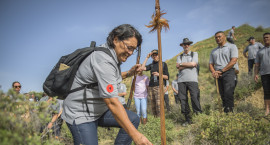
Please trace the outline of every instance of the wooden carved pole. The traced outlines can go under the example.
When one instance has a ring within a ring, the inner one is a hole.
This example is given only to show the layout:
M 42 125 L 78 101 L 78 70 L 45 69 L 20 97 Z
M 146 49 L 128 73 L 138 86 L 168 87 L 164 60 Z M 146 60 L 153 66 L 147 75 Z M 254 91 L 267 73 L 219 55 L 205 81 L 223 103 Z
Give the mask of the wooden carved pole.
M 165 124 L 165 119 L 164 102 L 164 94 L 163 75 L 163 70 L 162 57 L 161 38 L 161 31 L 164 26 L 165 30 L 169 29 L 168 21 L 165 19 L 160 17 L 165 14 L 167 13 L 161 13 L 160 11 L 160 7 L 159 0 L 156 0 L 155 7 L 155 13 L 156 14 L 152 15 L 152 20 L 148 26 L 147 27 L 152 29 L 150 32 L 157 30 L 158 46 L 159 65 L 159 77 L 160 103 L 160 117 L 161 135 L 161 143 L 162 145 L 166 145 L 166 141 Z
M 131 103 L 134 93 L 133 93 L 135 89 L 136 75 L 136 73 L 134 73 L 134 75 L 130 91 L 130 93 L 127 103 L 127 108 L 125 109 L 129 110 L 130 108 Z M 136 64 L 139 64 L 140 62 L 141 50 L 141 46 L 139 46 L 138 49 L 137 59 Z

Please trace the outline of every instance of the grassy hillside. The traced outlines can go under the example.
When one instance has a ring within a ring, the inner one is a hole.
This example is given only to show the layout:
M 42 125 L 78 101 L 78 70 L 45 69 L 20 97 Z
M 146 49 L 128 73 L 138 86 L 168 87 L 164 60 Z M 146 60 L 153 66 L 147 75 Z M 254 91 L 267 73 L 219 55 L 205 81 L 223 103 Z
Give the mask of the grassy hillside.
M 211 75 L 209 71 L 208 66 L 209 58 L 211 50 L 218 46 L 217 45 L 214 38 L 214 33 L 213 36 L 207 39 L 198 42 L 191 46 L 191 50 L 194 51 L 198 52 L 199 56 L 200 71 L 199 80 L 199 85 L 201 92 L 201 99 L 207 99 L 204 101 L 209 102 L 210 98 L 205 96 L 208 96 L 214 93 L 216 89 L 214 85 L 214 80 Z M 240 72 L 239 78 L 239 82 L 241 82 L 243 76 L 245 78 L 248 70 L 247 67 L 247 61 L 244 57 L 242 53 L 245 48 L 249 43 L 246 41 L 250 36 L 254 36 L 256 40 L 257 41 L 263 43 L 262 35 L 266 32 L 270 32 L 270 28 L 266 28 L 264 29 L 260 26 L 256 28 L 253 27 L 247 24 L 243 24 L 245 25 L 240 26 L 235 29 L 235 35 L 237 39 L 235 42 L 238 48 L 239 52 L 239 58 L 238 60 Z M 170 77 L 170 82 L 175 79 L 175 77 L 178 72 L 175 67 L 177 56 L 183 52 L 179 52 L 177 55 L 170 59 L 166 61 L 166 62 L 168 66 Z M 126 85 L 128 89 L 128 95 L 131 83 L 131 78 L 130 78 L 123 81 Z M 170 98 L 170 102 L 174 104 L 174 101 L 172 89 L 169 89 Z M 145 72 L 146 75 L 150 76 L 150 72 Z M 226 35 L 228 33 L 230 29 L 223 32 L 225 32 Z M 203 104 L 204 100 L 202 100 Z
M 198 42 L 191 46 L 191 50 L 198 52 L 199 56 L 200 69 L 199 82 L 199 87 L 201 91 L 201 104 L 204 114 L 197 116 L 193 116 L 193 121 L 196 122 L 187 128 L 180 126 L 184 118 L 180 112 L 180 106 L 174 103 L 173 91 L 170 86 L 169 93 L 170 101 L 172 108 L 172 112 L 165 112 L 166 116 L 166 121 L 172 121 L 173 125 L 173 129 L 168 129 L 166 124 L 167 141 L 170 140 L 170 144 L 247 144 L 264 144 L 270 140 L 265 136 L 259 134 L 263 133 L 270 132 L 269 118 L 263 118 L 264 111 L 263 98 L 261 83 L 254 83 L 253 78 L 248 76 L 247 71 L 248 73 L 247 59 L 242 55 L 243 51 L 248 44 L 247 40 L 250 36 L 254 36 L 257 41 L 263 43 L 262 35 L 266 32 L 270 32 L 270 28 L 265 28 L 259 27 L 255 28 L 245 23 L 244 25 L 240 26 L 235 29 L 235 35 L 237 39 L 235 42 L 238 48 L 239 54 L 238 60 L 240 72 L 238 76 L 238 84 L 235 91 L 235 113 L 228 116 L 218 112 L 221 103 L 216 91 L 216 87 L 214 84 L 214 80 L 209 72 L 208 65 L 210 53 L 217 45 L 213 36 L 207 39 Z M 176 56 L 166 61 L 170 75 L 170 82 L 175 79 L 175 75 L 178 73 L 175 67 L 177 56 L 182 53 L 180 51 Z M 151 111 L 148 111 L 150 117 L 149 122 L 146 126 L 142 126 L 138 129 L 144 134 L 148 135 L 147 127 L 156 130 L 151 128 L 153 126 L 152 122 L 158 122 L 158 119 L 152 119 Z M 124 82 L 129 90 L 132 79 L 127 79 Z M 156 141 L 155 144 L 160 142 L 155 140 L 157 137 L 148 136 L 152 140 Z M 174 134 L 172 138 L 168 138 L 168 134 Z M 146 75 L 150 76 L 150 72 L 145 72 Z M 266 124 L 266 130 L 260 130 L 261 127 L 265 128 Z M 253 135 L 248 136 L 251 132 L 255 132 Z M 228 34 L 229 30 L 225 30 L 225 34 Z M 131 110 L 135 111 L 133 104 Z M 258 142 L 259 138 L 261 142 Z M 153 133 L 157 134 L 158 132 Z

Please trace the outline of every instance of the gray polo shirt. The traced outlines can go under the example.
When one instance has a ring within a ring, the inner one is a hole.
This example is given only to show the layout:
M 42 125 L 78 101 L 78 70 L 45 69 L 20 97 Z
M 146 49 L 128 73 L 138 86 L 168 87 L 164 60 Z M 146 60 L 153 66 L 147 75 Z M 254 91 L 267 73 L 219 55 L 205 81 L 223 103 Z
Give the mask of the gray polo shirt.
M 178 91 L 178 87 L 177 80 L 178 79 L 172 81 L 172 88 L 173 88 Z M 174 95 L 178 95 L 174 92 L 173 90 L 174 94 Z
M 125 84 L 121 83 L 118 85 L 118 93 L 122 93 L 126 92 L 126 88 L 127 89 Z M 122 103 L 120 104 L 126 104 L 125 100 L 125 96 L 118 96 L 118 100 Z
M 234 34 L 234 30 L 232 29 L 231 29 L 228 34 L 227 37 L 228 38 L 233 38 L 232 34 L 233 35 Z
M 107 98 L 118 97 L 118 86 L 122 80 L 120 67 L 120 63 L 119 63 L 114 49 L 109 47 L 107 44 L 103 44 L 102 47 L 108 48 L 112 54 L 113 58 L 109 56 L 104 52 L 100 51 L 95 51 L 84 60 L 80 66 L 77 72 L 71 89 L 83 86 L 84 85 L 98 82 L 98 86 L 86 90 L 86 95 L 87 103 L 90 113 L 87 113 L 86 104 L 84 101 L 83 96 L 84 90 L 77 91 L 68 95 L 63 103 L 63 110 L 62 117 L 67 123 L 71 124 L 75 121 L 76 124 L 79 124 L 87 122 L 91 122 L 96 120 L 101 117 L 104 112 L 108 110 L 107 106 L 103 100 L 103 98 Z
M 256 41 L 254 45 L 251 44 L 247 46 L 243 52 L 244 55 L 247 51 L 248 53 L 248 59 L 250 60 L 251 59 L 255 59 L 256 57 L 256 53 L 257 55 L 258 50 L 264 47 L 261 43 L 257 42 Z
M 238 58 L 238 49 L 236 45 L 229 43 L 225 43 L 225 45 L 221 47 L 218 46 L 217 48 L 213 49 L 210 55 L 209 65 L 210 64 L 214 64 L 214 69 L 217 70 L 222 69 L 230 62 L 232 58 Z
M 255 61 L 255 63 L 259 63 L 260 67 L 260 75 L 263 75 L 270 74 L 270 47 L 265 47 L 261 49 L 260 49 L 257 54 Z
M 186 68 L 182 70 L 179 71 L 178 80 L 178 82 L 198 82 L 198 76 L 196 67 L 192 67 L 194 68 Z M 181 58 L 180 54 L 177 58 L 177 62 L 178 64 L 186 62 L 196 62 L 198 65 L 198 54 L 197 52 L 193 52 L 193 57 L 191 57 L 191 51 L 189 51 L 188 54 L 183 53 L 182 61 Z

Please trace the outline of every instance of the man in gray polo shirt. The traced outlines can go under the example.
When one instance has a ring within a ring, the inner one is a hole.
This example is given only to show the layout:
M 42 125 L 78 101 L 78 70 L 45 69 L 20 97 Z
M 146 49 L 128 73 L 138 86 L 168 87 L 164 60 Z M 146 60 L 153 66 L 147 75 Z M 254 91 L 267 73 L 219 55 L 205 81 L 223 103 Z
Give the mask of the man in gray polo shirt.
M 226 37 L 223 31 L 219 31 L 215 33 L 215 39 L 218 46 L 217 48 L 213 49 L 210 55 L 209 66 L 210 72 L 211 70 L 212 76 L 216 79 L 218 79 L 218 83 L 220 95 L 222 100 L 224 111 L 225 113 L 232 112 L 233 112 L 234 102 L 234 97 L 233 97 L 235 86 L 235 80 L 236 78 L 235 69 L 233 68 L 237 61 L 238 57 L 238 50 L 236 46 L 237 45 L 231 44 L 226 42 Z
M 266 112 L 265 110 L 265 116 L 269 115 L 270 101 L 270 33 L 265 33 L 263 36 L 265 47 L 259 50 L 256 57 L 255 62 L 255 72 L 254 79 L 257 83 L 259 78 L 258 73 L 260 72 L 262 83 L 263 88 L 264 92 L 264 100 Z
M 232 28 L 229 32 L 227 36 L 227 41 L 233 44 L 234 44 L 234 40 L 236 40 L 236 38 L 234 34 L 235 26 L 232 26 Z
M 191 123 L 190 110 L 188 102 L 187 91 L 188 90 L 189 90 L 191 98 L 193 112 L 195 113 L 199 113 L 203 112 L 201 110 L 199 94 L 198 79 L 198 74 L 196 66 L 198 65 L 198 54 L 197 52 L 191 52 L 190 50 L 190 46 L 193 42 L 188 39 L 189 38 L 184 38 L 182 43 L 179 45 L 183 47 L 184 53 L 177 57 L 177 62 L 176 66 L 179 71 L 178 76 L 178 95 L 180 99 L 181 107 L 181 111 L 184 115 L 186 119 L 186 122 L 182 125 L 185 126 Z M 192 54 L 192 53 L 193 53 L 193 57 Z
M 255 38 L 252 36 L 247 40 L 249 43 L 249 44 L 243 52 L 243 54 L 248 60 L 248 71 L 249 75 L 252 75 L 253 71 L 253 66 L 255 63 L 256 53 L 257 55 L 258 50 L 264 47 L 261 43 L 257 42 L 255 42 Z M 246 54 L 248 51 L 248 57 Z
M 120 67 L 121 62 L 125 62 L 141 44 L 142 40 L 140 33 L 135 28 L 128 24 L 123 24 L 113 29 L 107 38 L 107 43 L 100 46 L 109 49 L 113 57 L 111 57 L 102 51 L 95 51 L 82 62 L 75 76 L 71 89 L 77 88 L 87 84 L 98 83 L 98 86 L 91 88 L 86 88 L 86 91 L 82 90 L 71 93 L 65 98 L 63 105 L 63 112 L 61 117 L 66 121 L 68 127 L 72 133 L 73 139 L 75 145 L 83 144 L 90 145 L 98 145 L 97 126 L 108 127 L 116 127 L 120 128 L 114 144 L 131 144 L 132 140 L 137 144 L 152 144 L 146 137 L 139 132 L 137 130 L 140 120 L 138 116 L 133 112 L 125 109 L 118 99 L 118 87 L 122 80 L 133 75 L 137 71 L 139 70 L 140 65 L 136 65 L 126 72 L 121 72 Z M 83 96 L 86 96 L 87 103 L 85 103 Z M 89 109 L 85 106 L 87 105 Z M 86 93 L 86 95 L 82 94 Z

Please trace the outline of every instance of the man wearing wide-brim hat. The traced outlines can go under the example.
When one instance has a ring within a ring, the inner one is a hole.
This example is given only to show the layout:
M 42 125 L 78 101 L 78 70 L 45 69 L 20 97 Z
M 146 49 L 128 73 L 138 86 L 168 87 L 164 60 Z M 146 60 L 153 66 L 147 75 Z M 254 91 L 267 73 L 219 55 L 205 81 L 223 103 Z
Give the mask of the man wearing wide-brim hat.
M 251 37 L 248 37 L 250 38 L 246 40 L 250 43 L 249 44 L 245 49 L 243 52 L 243 54 L 248 60 L 248 71 L 249 75 L 252 75 L 253 71 L 253 67 L 255 63 L 256 55 L 259 49 L 260 49 L 264 47 L 261 43 L 255 41 L 255 39 L 252 35 Z M 248 51 L 248 57 L 246 54 Z
M 190 109 L 188 102 L 187 91 L 188 90 L 189 90 L 191 98 L 193 112 L 197 114 L 202 112 L 201 110 L 199 93 L 198 80 L 198 72 L 197 68 L 198 62 L 198 54 L 199 53 L 190 51 L 190 46 L 193 42 L 188 39 L 189 38 L 184 38 L 182 43 L 180 43 L 180 46 L 182 46 L 184 50 L 183 54 L 179 55 L 177 58 L 177 62 L 176 66 L 179 71 L 178 78 L 177 83 L 178 81 L 178 96 L 180 100 L 181 106 L 181 111 L 184 115 L 186 120 L 183 126 L 185 126 L 189 124 L 191 124 Z
M 180 43 L 180 46 L 184 47 L 182 46 L 185 44 L 189 45 L 193 44 L 193 41 L 191 41 L 187 38 L 184 38 L 182 43 Z

